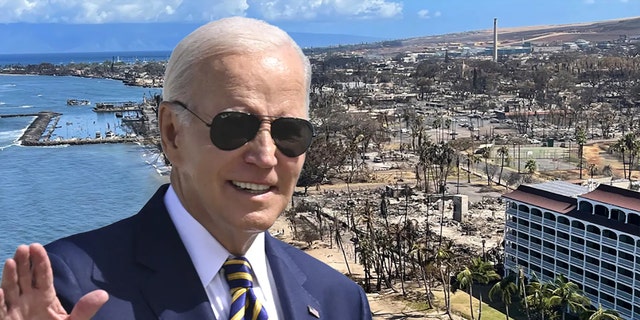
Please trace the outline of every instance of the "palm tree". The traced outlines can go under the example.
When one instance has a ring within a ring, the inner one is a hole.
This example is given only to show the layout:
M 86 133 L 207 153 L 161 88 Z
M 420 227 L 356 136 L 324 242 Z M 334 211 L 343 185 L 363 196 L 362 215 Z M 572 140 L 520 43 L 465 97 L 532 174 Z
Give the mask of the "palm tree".
M 472 288 L 473 284 L 473 276 L 472 272 L 468 266 L 461 271 L 457 274 L 456 279 L 461 289 L 468 289 L 469 298 L 470 310 L 472 320 L 475 320 L 474 316 L 472 298 L 473 298 L 472 294 L 473 290 Z
M 597 167 L 595 163 L 589 163 L 588 168 L 590 174 L 590 178 L 593 179 L 594 174 L 596 173 L 598 168 Z
M 548 299 L 550 295 L 549 284 L 540 282 L 536 275 L 533 273 L 533 279 L 527 284 L 526 289 L 526 296 L 524 301 L 527 308 L 527 313 L 530 320 L 532 311 L 534 316 L 536 316 L 542 320 L 544 320 L 546 315 L 550 312 Z
M 535 160 L 533 159 L 529 159 L 526 163 L 524 167 L 525 171 L 530 174 L 534 174 L 537 169 L 537 164 Z
M 628 179 L 631 180 L 632 172 L 633 168 L 636 163 L 636 158 L 640 152 L 640 141 L 637 137 L 635 133 L 631 132 L 622 137 L 625 148 L 628 152 Z M 624 163 L 624 157 L 623 160 Z
M 444 243 L 437 249 L 435 257 L 436 264 L 438 265 L 440 272 L 441 281 L 443 285 L 443 291 L 445 303 L 446 314 L 451 317 L 451 309 L 450 286 L 450 275 L 452 267 L 452 263 L 454 256 L 453 249 L 453 241 L 448 241 Z
M 623 168 L 623 177 L 626 177 L 626 164 L 625 159 L 626 147 L 624 141 L 624 137 L 622 137 L 614 143 L 611 147 L 614 151 L 621 153 Z
M 471 167 L 472 162 L 474 165 L 480 162 L 480 157 L 473 152 L 473 149 L 472 151 L 467 153 L 467 168 L 468 172 L 467 179 L 468 180 L 467 183 L 470 183 Z
M 508 276 L 503 278 L 499 282 L 495 283 L 488 293 L 490 298 L 493 302 L 493 297 L 498 296 L 505 305 L 506 316 L 506 320 L 509 320 L 509 307 L 512 302 L 512 297 L 518 293 L 518 287 L 516 284 L 517 280 L 517 276 L 514 272 L 509 272 Z
M 594 311 L 587 311 L 584 313 L 585 317 L 580 317 L 585 319 L 586 320 L 623 320 L 623 318 L 619 316 L 618 312 L 608 309 L 603 309 L 601 305 L 600 304 L 598 310 Z M 586 315 L 588 315 L 588 318 L 586 318 Z
M 590 300 L 583 295 L 577 284 L 570 281 L 563 275 L 559 274 L 550 284 L 551 296 L 549 299 L 549 305 L 559 307 L 562 311 L 562 320 L 564 320 L 567 312 L 580 313 L 585 311 L 586 307 L 590 305 Z
M 579 175 L 579 179 L 582 179 L 583 163 L 583 157 L 584 145 L 585 145 L 587 141 L 586 134 L 585 130 L 581 127 L 577 127 L 575 131 L 575 138 L 578 145 L 578 155 L 580 172 Z
M 501 182 L 501 178 L 502 176 L 505 163 L 505 160 L 508 159 L 509 155 L 509 148 L 505 145 L 504 145 L 499 148 L 498 147 L 497 154 L 500 156 L 501 160 L 501 165 L 500 172 L 498 180 L 498 184 L 502 183 Z
M 472 288 L 474 283 L 487 284 L 492 281 L 500 279 L 500 276 L 496 273 L 492 264 L 485 261 L 480 257 L 479 257 L 472 260 L 470 265 L 465 267 L 461 272 L 457 274 L 456 278 L 459 284 L 460 288 L 468 289 L 470 308 L 472 320 L 475 320 L 473 310 L 472 297 L 473 299 L 473 292 Z M 479 298 L 479 307 L 478 320 L 481 320 L 482 308 L 482 296 L 480 293 Z
M 488 160 L 490 159 L 491 153 L 491 147 L 487 146 L 482 149 L 482 153 L 481 155 L 484 160 L 485 164 L 485 171 L 487 178 L 487 185 L 490 186 L 491 186 L 492 177 L 491 177 L 489 173 Z

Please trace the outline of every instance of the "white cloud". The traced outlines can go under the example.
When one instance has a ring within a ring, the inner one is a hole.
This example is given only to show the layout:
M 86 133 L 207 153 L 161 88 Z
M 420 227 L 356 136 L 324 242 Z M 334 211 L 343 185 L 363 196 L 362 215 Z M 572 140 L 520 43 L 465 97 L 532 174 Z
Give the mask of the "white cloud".
M 204 21 L 231 15 L 244 15 L 249 6 L 246 0 L 203 1 L 199 0 L 54 0 L 34 0 L 4 1 L 0 0 L 0 23 L 23 22 L 51 22 L 84 23 L 131 22 L 176 21 Z
M 441 12 L 439 11 L 437 11 L 433 13 L 426 9 L 422 9 L 417 12 L 417 15 L 422 19 L 429 19 L 433 17 L 439 17 L 441 16 Z
M 428 19 L 430 18 L 429 11 L 429 10 L 424 9 L 419 11 L 417 12 L 419 13 L 417 13 L 419 17 L 424 19 Z
M 269 20 L 298 20 L 333 17 L 378 18 L 386 18 L 398 16 L 402 13 L 402 3 L 398 0 L 43 0 L 42 0 L 0 0 L 0 23 L 23 22 L 51 22 L 86 23 L 174 21 L 204 21 L 232 15 L 246 15 L 249 11 L 258 18 Z
M 334 17 L 338 16 L 343 17 L 368 18 L 389 18 L 397 16 L 402 12 L 402 3 L 385 0 L 254 0 L 249 2 L 254 10 L 260 13 L 266 20 L 292 20 L 311 19 L 325 17 Z

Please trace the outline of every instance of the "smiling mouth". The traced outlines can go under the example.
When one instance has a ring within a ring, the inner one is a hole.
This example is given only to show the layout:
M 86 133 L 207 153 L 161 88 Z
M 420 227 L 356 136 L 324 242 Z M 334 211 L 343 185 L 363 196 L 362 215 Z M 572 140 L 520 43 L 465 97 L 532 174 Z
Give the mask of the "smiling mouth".
M 237 189 L 254 194 L 261 194 L 265 193 L 271 189 L 271 185 L 266 185 L 250 183 L 234 181 L 231 181 L 232 185 L 234 185 Z

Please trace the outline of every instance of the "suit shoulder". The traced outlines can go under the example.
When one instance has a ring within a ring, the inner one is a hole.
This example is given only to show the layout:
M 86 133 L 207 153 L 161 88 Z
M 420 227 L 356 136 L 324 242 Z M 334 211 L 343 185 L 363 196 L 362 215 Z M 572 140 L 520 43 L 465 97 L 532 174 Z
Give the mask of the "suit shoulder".
M 87 252 L 98 250 L 105 250 L 109 247 L 117 247 L 122 243 L 131 239 L 135 216 L 133 216 L 96 229 L 91 230 L 75 234 L 62 238 L 56 240 L 46 245 L 45 248 L 49 253 L 62 254 L 73 252 L 77 250 L 81 250 Z

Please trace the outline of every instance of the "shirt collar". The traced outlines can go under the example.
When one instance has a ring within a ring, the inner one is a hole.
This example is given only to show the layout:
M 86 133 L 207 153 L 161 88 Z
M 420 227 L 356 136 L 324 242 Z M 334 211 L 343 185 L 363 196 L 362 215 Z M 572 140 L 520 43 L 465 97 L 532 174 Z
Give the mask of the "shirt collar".
M 173 188 L 170 185 L 164 197 L 164 202 L 168 212 L 177 230 L 197 272 L 203 286 L 206 287 L 213 279 L 217 275 L 226 259 L 231 255 L 201 224 L 190 215 L 182 205 Z M 268 283 L 268 267 L 265 252 L 265 238 L 264 231 L 257 236 L 245 255 L 251 264 L 256 277 L 257 285 Z

